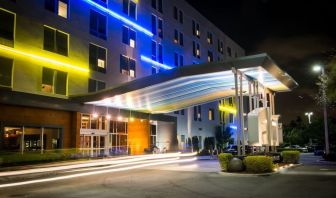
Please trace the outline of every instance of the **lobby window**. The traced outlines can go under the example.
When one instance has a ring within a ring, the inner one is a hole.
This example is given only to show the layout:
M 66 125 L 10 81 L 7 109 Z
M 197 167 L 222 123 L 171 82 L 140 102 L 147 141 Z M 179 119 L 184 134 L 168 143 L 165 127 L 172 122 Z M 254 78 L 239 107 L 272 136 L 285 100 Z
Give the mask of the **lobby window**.
M 230 47 L 227 47 L 227 52 L 228 56 L 232 57 L 232 51 Z
M 50 11 L 55 13 L 60 16 L 64 18 L 68 18 L 69 14 L 69 0 L 45 0 L 45 8 Z
M 90 11 L 90 34 L 91 34 L 98 37 L 99 38 L 101 38 L 105 40 L 107 39 L 107 27 L 106 29 L 107 22 L 107 18 L 106 16 L 99 13 L 95 11 L 91 10 Z
M 43 66 L 42 73 L 42 84 L 41 89 L 42 87 L 42 92 L 56 94 L 62 95 L 66 95 L 67 93 L 67 73 L 65 72 L 60 71 L 44 67 Z
M 137 6 L 137 5 L 135 1 L 131 0 L 123 0 L 123 12 L 130 17 L 134 19 L 136 19 L 137 11 L 136 12 Z
M 106 88 L 106 86 L 105 82 L 100 81 L 92 79 L 89 79 L 88 86 L 88 91 L 89 93 L 94 92 L 96 92 L 102 90 Z
M 8 59 L 6 58 L 0 57 L 0 86 L 9 87 L 13 86 L 12 85 L 12 77 L 13 65 L 13 61 L 12 59 Z
M 106 73 L 106 66 L 107 54 L 106 49 L 93 44 L 90 44 L 89 49 L 89 60 L 90 68 L 91 70 L 103 73 Z
M 210 51 L 208 51 L 208 62 L 213 62 L 213 53 Z
M 199 39 L 200 37 L 200 25 L 196 22 L 193 20 L 192 23 L 192 29 L 193 35 L 198 37 Z
M 125 75 L 127 75 L 131 77 L 136 77 L 136 64 L 135 60 L 123 55 L 120 55 L 120 72 Z
M 200 52 L 201 54 L 200 49 L 200 44 L 195 42 L 194 40 L 193 42 L 193 56 L 199 58 L 200 58 Z
M 201 116 L 201 107 L 199 104 L 198 106 L 194 106 L 194 121 L 202 121 Z
M 207 35 L 207 40 L 208 44 L 213 44 L 213 36 L 211 32 L 208 32 Z
M 136 32 L 128 27 L 124 26 L 123 25 L 122 32 L 122 39 L 123 43 L 128 45 L 133 48 L 135 48 L 136 44 Z
M 89 129 L 106 130 L 107 128 L 107 120 L 105 116 L 101 116 L 95 117 L 93 115 L 89 114 L 81 114 L 81 129 Z
M 163 0 L 151 0 L 151 2 L 152 8 L 160 12 L 161 13 L 163 13 Z
M 52 52 L 57 53 L 61 55 L 68 56 L 68 51 L 69 35 L 65 33 L 50 27 L 44 26 L 44 50 L 46 50 Z
M 14 34 L 15 18 L 15 14 L 8 12 L 0 8 L 0 44 L 12 47 L 14 46 Z
M 208 117 L 210 121 L 215 120 L 214 115 L 214 109 L 210 108 L 208 112 Z
M 156 145 L 157 135 L 157 126 L 155 125 L 150 125 L 150 146 L 154 146 Z

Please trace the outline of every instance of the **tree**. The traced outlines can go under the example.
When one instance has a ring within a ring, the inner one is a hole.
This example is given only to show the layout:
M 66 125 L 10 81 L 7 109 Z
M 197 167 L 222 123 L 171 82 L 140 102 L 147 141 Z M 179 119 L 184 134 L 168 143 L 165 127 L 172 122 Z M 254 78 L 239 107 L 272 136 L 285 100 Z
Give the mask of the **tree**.
M 199 150 L 199 140 L 197 136 L 193 136 L 192 138 L 192 142 L 193 150 L 194 152 L 198 152 Z
M 220 153 L 223 149 L 224 151 L 224 148 L 230 141 L 232 135 L 231 128 L 227 127 L 224 131 L 222 126 L 217 126 L 216 128 L 215 139 L 216 137 L 217 148 L 219 151 Z

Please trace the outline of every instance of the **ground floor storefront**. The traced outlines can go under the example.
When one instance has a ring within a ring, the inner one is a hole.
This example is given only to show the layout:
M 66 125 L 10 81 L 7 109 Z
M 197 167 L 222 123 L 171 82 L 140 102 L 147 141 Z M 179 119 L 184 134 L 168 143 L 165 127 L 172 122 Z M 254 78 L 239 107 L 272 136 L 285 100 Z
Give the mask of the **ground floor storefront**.
M 60 150 L 73 150 L 83 156 L 93 156 L 138 155 L 153 151 L 153 147 L 157 147 L 161 152 L 166 151 L 173 151 L 177 149 L 176 130 L 176 121 L 172 120 L 164 121 L 147 116 L 147 119 L 140 117 L 133 116 L 131 117 L 121 113 L 117 115 L 113 116 L 113 109 L 109 115 L 100 111 L 94 113 L 73 111 L 57 110 L 33 107 L 0 104 L 1 113 L 0 116 L 0 147 L 2 152 L 13 152 L 18 153 L 39 152 L 41 153 Z

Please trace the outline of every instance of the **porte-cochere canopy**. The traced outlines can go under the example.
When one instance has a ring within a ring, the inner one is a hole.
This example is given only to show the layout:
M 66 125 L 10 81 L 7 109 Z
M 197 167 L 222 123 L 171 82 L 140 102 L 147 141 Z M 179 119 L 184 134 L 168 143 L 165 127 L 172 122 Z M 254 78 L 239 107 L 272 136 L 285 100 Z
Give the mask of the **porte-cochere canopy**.
M 206 103 L 218 100 L 225 97 L 235 95 L 235 83 L 232 68 L 237 69 L 250 79 L 257 81 L 264 87 L 274 92 L 283 92 L 290 91 L 298 86 L 297 82 L 283 70 L 279 68 L 273 60 L 266 54 L 261 54 L 250 56 L 227 60 L 229 61 L 184 66 L 132 81 L 104 90 L 90 94 L 72 97 L 71 99 L 87 104 L 139 111 L 151 113 L 166 113 L 200 104 Z M 248 81 L 244 79 L 243 84 L 244 93 L 248 88 Z

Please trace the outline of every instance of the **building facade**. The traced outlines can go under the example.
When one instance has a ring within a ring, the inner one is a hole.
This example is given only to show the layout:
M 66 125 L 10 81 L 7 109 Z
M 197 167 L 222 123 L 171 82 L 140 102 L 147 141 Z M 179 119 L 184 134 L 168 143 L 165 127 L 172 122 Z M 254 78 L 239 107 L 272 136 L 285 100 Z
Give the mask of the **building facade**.
M 141 154 L 146 149 L 154 145 L 166 150 L 186 149 L 187 139 L 197 135 L 201 148 L 205 137 L 214 137 L 216 125 L 234 123 L 234 113 L 225 108 L 220 111 L 218 106 L 233 106 L 234 102 L 229 98 L 183 109 L 164 115 L 152 115 L 128 110 L 107 108 L 89 105 L 79 104 L 71 100 L 71 96 L 93 93 L 177 67 L 208 62 L 221 61 L 246 55 L 244 50 L 186 2 L 178 0 L 44 0 L 0 0 L 0 113 L 1 149 L 20 152 L 70 148 L 79 148 L 91 154 Z

